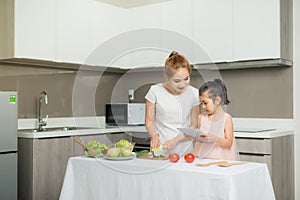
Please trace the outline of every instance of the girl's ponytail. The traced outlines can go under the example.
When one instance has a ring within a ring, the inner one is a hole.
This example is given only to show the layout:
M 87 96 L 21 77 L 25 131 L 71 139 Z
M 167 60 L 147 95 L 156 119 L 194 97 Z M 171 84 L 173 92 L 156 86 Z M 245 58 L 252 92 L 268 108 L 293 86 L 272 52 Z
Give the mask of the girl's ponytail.
M 219 79 L 214 79 L 214 82 L 218 84 L 220 86 L 221 92 L 221 97 L 224 105 L 228 105 L 230 102 L 228 99 L 227 93 L 227 89 L 223 81 Z

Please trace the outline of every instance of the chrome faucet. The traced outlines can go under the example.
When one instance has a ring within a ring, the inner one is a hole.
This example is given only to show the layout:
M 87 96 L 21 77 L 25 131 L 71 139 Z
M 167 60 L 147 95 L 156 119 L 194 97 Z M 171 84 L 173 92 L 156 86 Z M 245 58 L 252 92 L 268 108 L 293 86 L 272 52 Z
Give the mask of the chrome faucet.
M 43 119 L 42 114 L 42 108 L 41 110 L 42 106 L 41 107 L 43 98 L 44 98 L 45 105 L 46 104 L 48 104 L 48 96 L 46 92 L 44 91 L 42 91 L 39 96 L 38 107 L 38 131 L 42 131 L 45 129 L 42 127 L 47 125 L 48 114 L 45 119 Z

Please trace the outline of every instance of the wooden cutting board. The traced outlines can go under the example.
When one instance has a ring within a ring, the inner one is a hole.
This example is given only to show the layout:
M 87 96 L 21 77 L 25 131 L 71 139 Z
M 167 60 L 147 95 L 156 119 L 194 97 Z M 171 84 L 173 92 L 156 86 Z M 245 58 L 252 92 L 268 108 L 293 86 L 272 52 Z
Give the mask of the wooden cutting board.
M 168 156 L 158 157 L 149 157 L 149 155 L 145 154 L 147 155 L 143 155 L 136 158 L 140 159 L 153 160 L 167 160 L 168 158 Z

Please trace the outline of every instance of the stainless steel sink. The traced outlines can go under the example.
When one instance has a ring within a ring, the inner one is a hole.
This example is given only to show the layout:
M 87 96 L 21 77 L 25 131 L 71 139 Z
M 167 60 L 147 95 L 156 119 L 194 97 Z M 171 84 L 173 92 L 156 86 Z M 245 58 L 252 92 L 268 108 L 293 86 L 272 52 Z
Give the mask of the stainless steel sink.
M 89 129 L 93 129 L 90 127 L 53 127 L 49 128 L 45 128 L 41 130 L 35 129 L 28 129 L 18 130 L 19 133 L 23 133 L 34 132 L 34 133 L 41 132 L 45 132 L 60 131 L 67 131 L 76 130 Z

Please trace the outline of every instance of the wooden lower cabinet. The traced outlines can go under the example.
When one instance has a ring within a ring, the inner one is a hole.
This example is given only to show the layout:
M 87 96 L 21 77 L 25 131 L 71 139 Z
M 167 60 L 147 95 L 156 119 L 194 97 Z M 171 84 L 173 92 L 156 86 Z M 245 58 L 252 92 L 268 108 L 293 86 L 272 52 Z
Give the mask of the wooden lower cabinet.
M 84 155 L 84 151 L 80 145 L 74 142 L 75 137 L 86 143 L 95 140 L 102 143 L 112 144 L 122 139 L 127 139 L 131 142 L 131 137 L 124 133 L 114 133 L 110 134 L 89 135 L 81 136 L 75 136 L 52 138 L 31 139 L 29 138 L 18 138 L 18 200 L 58 200 L 61 190 L 63 182 L 69 157 Z
M 18 199 L 23 200 L 57 200 L 59 197 L 68 160 L 73 154 L 73 142 L 71 137 L 62 137 L 58 138 L 32 139 L 18 138 Z
M 294 200 L 294 135 L 288 135 L 284 136 L 272 138 L 237 138 L 237 145 L 239 150 L 240 156 L 240 160 L 245 161 L 265 163 L 267 164 L 272 181 L 275 194 L 277 200 Z

